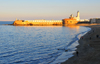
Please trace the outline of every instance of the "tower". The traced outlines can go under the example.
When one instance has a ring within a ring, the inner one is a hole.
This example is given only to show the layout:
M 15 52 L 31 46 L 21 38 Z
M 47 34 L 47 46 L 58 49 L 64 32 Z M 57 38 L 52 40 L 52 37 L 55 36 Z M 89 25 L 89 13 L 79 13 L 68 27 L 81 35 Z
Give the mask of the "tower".
M 78 22 L 80 19 L 80 14 L 78 10 L 76 18 Z
M 77 17 L 79 17 L 79 13 L 80 14 L 78 10 L 77 15 Z
M 73 14 L 71 14 L 69 18 L 73 18 Z

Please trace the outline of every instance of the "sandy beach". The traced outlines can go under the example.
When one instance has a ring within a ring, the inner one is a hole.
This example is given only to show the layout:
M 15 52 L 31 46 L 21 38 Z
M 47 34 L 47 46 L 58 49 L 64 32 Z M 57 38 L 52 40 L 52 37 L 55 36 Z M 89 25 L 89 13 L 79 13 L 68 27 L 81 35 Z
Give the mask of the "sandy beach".
M 77 50 L 75 51 L 78 51 L 78 55 L 77 53 L 74 53 L 74 56 L 70 58 L 66 61 L 61 64 L 100 64 L 100 25 L 84 25 L 91 28 L 91 30 L 85 34 L 85 35 L 80 38 L 79 42 L 79 46 L 77 46 Z

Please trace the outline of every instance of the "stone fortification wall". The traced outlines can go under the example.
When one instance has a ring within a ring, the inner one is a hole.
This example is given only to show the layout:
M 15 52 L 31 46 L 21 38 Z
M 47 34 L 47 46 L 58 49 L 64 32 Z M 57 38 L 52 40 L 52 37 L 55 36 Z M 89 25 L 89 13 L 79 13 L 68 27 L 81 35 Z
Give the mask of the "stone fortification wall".
M 76 24 L 79 22 L 77 20 L 72 18 L 71 19 L 65 18 L 67 19 L 63 19 L 63 24 L 65 25 Z
M 15 20 L 13 24 L 16 25 L 62 25 L 62 20 L 16 20 L 16 22 Z

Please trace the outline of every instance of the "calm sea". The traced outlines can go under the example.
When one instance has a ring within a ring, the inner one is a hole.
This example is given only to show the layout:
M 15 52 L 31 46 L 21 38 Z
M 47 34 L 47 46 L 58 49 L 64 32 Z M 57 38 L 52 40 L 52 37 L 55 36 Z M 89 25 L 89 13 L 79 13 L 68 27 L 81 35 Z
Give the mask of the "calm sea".
M 90 30 L 90 28 L 85 27 L 73 26 L 75 27 L 71 26 L 67 27 L 63 26 L 20 26 L 4 25 L 0 25 L 0 64 L 26 64 L 24 63 L 29 64 L 55 64 L 63 62 L 74 55 L 72 54 L 74 53 L 76 48 L 74 48 L 78 45 L 79 45 L 77 41 L 79 40 L 80 36 L 81 36 L 86 33 L 86 32 Z M 11 24 L 14 22 L 10 21 L 12 22 L 0 22 L 0 24 Z

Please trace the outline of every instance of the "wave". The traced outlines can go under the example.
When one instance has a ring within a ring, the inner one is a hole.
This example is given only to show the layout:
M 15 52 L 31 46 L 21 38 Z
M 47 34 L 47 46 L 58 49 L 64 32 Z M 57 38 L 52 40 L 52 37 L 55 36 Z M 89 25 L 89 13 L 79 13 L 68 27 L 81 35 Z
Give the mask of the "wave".
M 89 29 L 80 33 L 76 34 L 74 38 L 73 37 L 71 43 L 70 41 L 68 45 L 67 45 L 63 48 L 57 49 L 61 51 L 62 50 L 63 51 L 61 55 L 60 56 L 56 58 L 56 60 L 49 64 L 59 64 L 66 61 L 67 60 L 69 60 L 67 59 L 75 55 L 73 55 L 73 54 L 77 48 L 75 47 L 79 45 L 78 40 L 85 34 L 92 29 L 88 28 Z

